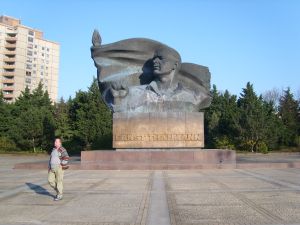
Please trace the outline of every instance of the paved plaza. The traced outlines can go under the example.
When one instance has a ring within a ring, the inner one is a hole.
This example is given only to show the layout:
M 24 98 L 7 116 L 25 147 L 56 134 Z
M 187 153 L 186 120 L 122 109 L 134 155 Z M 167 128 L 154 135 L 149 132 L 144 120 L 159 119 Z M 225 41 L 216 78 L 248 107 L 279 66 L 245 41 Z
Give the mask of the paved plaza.
M 73 170 L 66 170 L 65 175 L 65 187 L 64 200 L 57 202 L 53 201 L 53 193 L 47 183 L 47 171 L 41 170 L 18 170 L 12 169 L 16 162 L 26 162 L 34 160 L 44 160 L 44 156 L 36 157 L 16 157 L 0 155 L 0 224 L 8 225 L 12 224 L 25 225 L 29 224 L 70 225 L 136 225 L 140 224 L 147 225 L 182 225 L 239 224 L 300 224 L 300 169 L 293 168 L 287 169 L 241 169 L 189 170 L 151 171 L 135 171 Z

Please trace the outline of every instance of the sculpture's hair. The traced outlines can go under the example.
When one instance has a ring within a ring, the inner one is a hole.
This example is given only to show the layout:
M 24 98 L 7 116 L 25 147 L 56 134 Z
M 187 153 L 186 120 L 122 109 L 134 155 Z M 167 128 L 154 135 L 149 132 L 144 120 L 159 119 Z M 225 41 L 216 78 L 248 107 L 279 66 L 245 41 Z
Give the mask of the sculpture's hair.
M 157 48 L 154 52 L 154 54 L 153 58 L 160 56 L 164 57 L 168 60 L 169 60 L 173 61 L 177 63 L 177 70 L 179 70 L 181 65 L 181 58 L 179 53 L 175 50 L 167 46 L 163 46 L 159 48 Z

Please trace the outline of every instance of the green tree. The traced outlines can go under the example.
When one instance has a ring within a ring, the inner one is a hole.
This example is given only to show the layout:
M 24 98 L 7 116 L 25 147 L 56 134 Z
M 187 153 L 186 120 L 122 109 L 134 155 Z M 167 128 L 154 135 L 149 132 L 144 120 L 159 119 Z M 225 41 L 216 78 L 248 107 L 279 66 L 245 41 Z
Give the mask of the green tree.
M 10 115 L 9 108 L 8 104 L 4 101 L 3 96 L 3 94 L 1 90 L 0 91 L 0 136 L 6 136 L 9 127 Z
M 205 144 L 207 148 L 215 148 L 216 145 L 215 140 L 218 134 L 218 130 L 219 122 L 221 115 L 220 106 L 221 104 L 220 95 L 215 84 L 213 87 L 211 91 L 212 96 L 212 100 L 211 104 L 209 108 L 205 110 L 204 114 L 204 118 L 205 140 Z
M 283 124 L 279 117 L 278 116 L 278 108 L 274 102 L 273 101 L 269 102 L 264 101 L 263 106 L 266 113 L 265 123 L 266 125 L 265 130 L 266 128 L 266 135 L 267 137 L 265 141 L 267 145 L 267 146 L 270 150 L 277 149 L 281 146 L 280 145 L 279 141 L 281 136 L 282 136 Z
M 238 134 L 239 111 L 237 107 L 236 99 L 236 95 L 231 95 L 227 90 L 223 93 L 218 92 L 216 87 L 217 86 L 213 85 L 212 93 L 213 97 L 213 100 L 211 105 L 205 113 L 205 117 L 206 143 L 208 147 L 217 148 L 228 148 L 232 149 L 235 148 L 235 139 Z
M 50 99 L 47 91 L 43 91 L 43 87 L 40 83 L 37 88 L 31 92 L 27 87 L 16 101 L 11 111 L 12 122 L 8 131 L 10 137 L 17 145 L 20 149 L 25 150 L 33 149 L 33 151 L 40 149 L 46 150 L 52 146 L 54 135 L 55 126 L 54 113 L 54 108 Z
M 279 115 L 282 122 L 284 126 L 283 134 L 282 135 L 281 144 L 285 145 L 286 146 L 293 146 L 297 145 L 297 140 L 299 133 L 299 104 L 297 100 L 295 100 L 293 95 L 290 90 L 290 88 L 286 89 L 288 90 L 285 90 L 283 95 L 280 99 L 279 104 Z
M 260 95 L 259 98 L 254 91 L 253 85 L 248 82 L 242 93 L 240 98 L 238 100 L 238 105 L 240 109 L 241 114 L 240 121 L 240 141 L 242 149 L 250 150 L 253 152 L 259 150 L 259 146 L 265 146 L 267 141 L 269 128 L 271 125 L 269 118 L 268 110 L 267 106 Z
M 11 110 L 13 105 L 11 104 L 6 103 L 4 100 L 2 91 L 0 89 L 0 150 L 3 151 L 9 151 L 18 150 L 15 144 L 11 139 L 9 135 L 9 131 L 11 124 L 12 119 L 11 114 Z
M 66 103 L 62 97 L 59 102 L 56 104 L 55 105 L 55 114 L 56 128 L 55 135 L 61 138 L 65 141 L 67 140 L 71 140 L 74 134 L 74 132 L 71 128 L 71 123 L 69 115 L 70 106 L 71 102 L 71 99 L 68 101 Z
M 87 92 L 79 91 L 76 94 L 75 98 L 71 101 L 70 112 L 70 116 L 71 120 L 72 128 L 75 132 L 75 136 L 80 139 L 83 144 L 85 149 L 107 148 L 111 148 L 112 140 L 111 141 L 112 133 L 112 129 L 111 112 L 107 108 L 101 98 L 98 85 L 95 78 L 92 83 Z

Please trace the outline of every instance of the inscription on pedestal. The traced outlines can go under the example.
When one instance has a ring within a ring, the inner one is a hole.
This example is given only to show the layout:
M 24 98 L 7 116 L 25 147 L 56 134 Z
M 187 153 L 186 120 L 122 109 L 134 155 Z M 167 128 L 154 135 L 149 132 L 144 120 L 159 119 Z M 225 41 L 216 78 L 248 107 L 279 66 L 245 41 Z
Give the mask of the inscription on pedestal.
M 199 112 L 171 112 L 149 113 L 138 113 L 114 113 L 113 120 L 113 147 L 118 149 L 125 148 L 186 148 L 204 147 L 204 128 L 203 113 Z
M 147 134 L 143 135 L 129 134 L 125 134 L 117 135 L 119 134 L 114 135 L 114 140 L 117 141 L 201 141 L 202 139 L 202 134 L 198 133 L 200 134 Z

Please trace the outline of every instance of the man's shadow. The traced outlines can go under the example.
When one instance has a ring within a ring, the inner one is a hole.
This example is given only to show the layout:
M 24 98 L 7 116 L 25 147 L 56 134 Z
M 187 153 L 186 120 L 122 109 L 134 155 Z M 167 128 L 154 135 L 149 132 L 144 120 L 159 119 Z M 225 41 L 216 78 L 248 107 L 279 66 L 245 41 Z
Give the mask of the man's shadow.
M 49 191 L 42 187 L 42 186 L 30 183 L 26 183 L 27 186 L 36 193 L 42 195 L 50 196 L 51 197 L 55 197 L 54 195 L 48 192 Z

